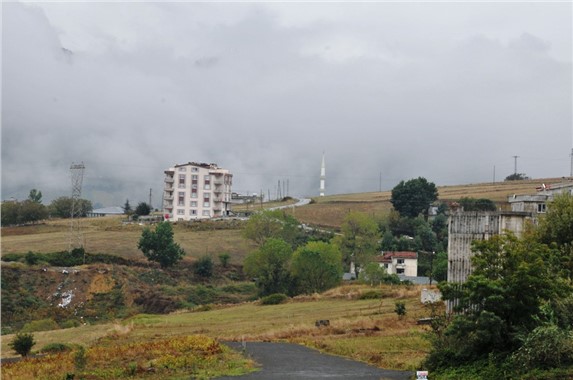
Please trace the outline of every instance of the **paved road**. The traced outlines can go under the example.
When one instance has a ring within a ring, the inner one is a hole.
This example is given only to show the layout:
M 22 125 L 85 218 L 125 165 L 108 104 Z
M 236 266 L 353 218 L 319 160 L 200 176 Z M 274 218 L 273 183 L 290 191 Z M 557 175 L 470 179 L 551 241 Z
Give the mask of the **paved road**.
M 363 363 L 324 353 L 300 345 L 284 343 L 246 342 L 246 354 L 262 366 L 261 370 L 247 375 L 236 377 L 227 377 L 219 378 L 228 380 L 243 379 L 293 380 L 300 379 L 327 379 L 378 380 L 383 379 L 394 380 L 405 380 L 413 378 L 415 372 L 387 370 L 380 369 Z M 240 351 L 244 350 L 242 344 L 237 342 L 226 343 L 231 347 Z

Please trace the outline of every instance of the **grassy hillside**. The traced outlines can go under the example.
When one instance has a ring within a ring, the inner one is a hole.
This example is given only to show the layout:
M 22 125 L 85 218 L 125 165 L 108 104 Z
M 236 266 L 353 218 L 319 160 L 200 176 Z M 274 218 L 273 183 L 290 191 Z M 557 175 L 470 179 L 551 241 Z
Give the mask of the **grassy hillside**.
M 313 198 L 313 204 L 288 211 L 295 213 L 295 217 L 305 223 L 327 227 L 336 228 L 340 226 L 346 214 L 350 211 L 358 211 L 368 213 L 374 217 L 383 217 L 389 213 L 392 208 L 390 201 L 391 197 L 391 191 L 334 195 Z M 547 184 L 560 182 L 561 178 L 548 178 L 531 180 L 447 186 L 438 186 L 439 199 L 446 202 L 455 201 L 465 197 L 490 199 L 498 204 L 498 206 L 507 209 L 509 206 L 507 202 L 508 197 L 517 194 L 535 194 L 536 188 L 543 183 Z
M 386 368 L 415 370 L 430 348 L 423 336 L 428 327 L 416 325 L 417 318 L 429 316 L 431 312 L 419 302 L 420 287 L 386 286 L 379 288 L 372 288 L 361 286 L 344 286 L 320 295 L 309 297 L 298 297 L 282 305 L 262 306 L 255 302 L 232 306 L 216 307 L 212 310 L 191 312 L 177 312 L 167 315 L 139 315 L 117 323 L 93 325 L 35 333 L 38 349 L 49 343 L 81 344 L 89 347 L 97 343 L 102 337 L 121 336 L 121 343 L 139 342 L 151 339 L 155 340 L 169 337 L 202 334 L 222 340 L 247 341 L 288 341 L 300 343 L 329 352 L 353 358 Z M 406 303 L 407 315 L 401 319 L 393 312 L 396 299 Z M 4 335 L 2 341 L 2 357 L 13 356 L 7 345 L 13 335 Z M 313 323 L 319 319 L 330 319 L 330 326 L 318 328 Z M 366 292 L 378 294 L 378 299 L 361 299 Z

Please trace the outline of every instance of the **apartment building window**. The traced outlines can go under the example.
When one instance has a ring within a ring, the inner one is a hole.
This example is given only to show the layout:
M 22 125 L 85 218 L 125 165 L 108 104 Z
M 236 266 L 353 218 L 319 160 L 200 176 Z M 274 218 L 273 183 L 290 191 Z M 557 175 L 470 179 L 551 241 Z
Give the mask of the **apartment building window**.
M 177 212 L 178 215 L 184 215 L 184 210 L 182 209 L 178 209 Z
M 210 179 L 211 179 L 210 175 L 205 175 L 204 178 L 204 188 L 205 190 L 209 190 L 211 188 L 210 185 Z
M 179 192 L 178 195 L 178 206 L 184 206 L 184 202 L 185 194 L 184 192 Z
M 205 216 L 210 216 L 210 211 L 208 210 L 203 210 L 202 215 Z
M 178 171 L 181 172 L 185 172 L 186 171 L 186 167 L 178 167 Z
M 197 190 L 198 189 L 192 189 L 191 192 L 191 198 L 196 198 L 198 197 Z
M 179 178 L 178 187 L 181 188 L 185 188 L 185 174 L 179 174 Z
M 204 204 L 203 202 L 203 207 L 210 207 L 210 193 L 204 193 L 203 198 Z
M 190 207 L 197 207 L 197 201 L 191 201 L 190 203 Z
M 405 269 L 403 268 L 397 268 L 396 271 L 397 274 L 403 274 L 405 273 Z
M 545 213 L 546 211 L 546 204 L 544 203 L 542 203 L 537 205 L 537 212 L 540 213 Z
M 192 183 L 197 183 L 198 179 L 198 175 L 194 175 L 190 176 L 192 177 Z
M 197 215 L 197 210 L 190 210 L 190 214 L 193 215 Z
M 397 259 L 397 264 L 404 264 L 405 260 L 403 259 Z
M 193 172 L 198 172 L 198 168 L 196 167 L 192 167 L 191 170 Z

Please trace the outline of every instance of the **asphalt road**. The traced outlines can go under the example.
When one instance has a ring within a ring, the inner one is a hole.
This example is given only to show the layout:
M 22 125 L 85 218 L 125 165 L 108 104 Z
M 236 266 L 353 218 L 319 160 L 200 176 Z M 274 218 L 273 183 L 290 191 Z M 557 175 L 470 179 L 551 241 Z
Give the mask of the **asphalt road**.
M 236 377 L 226 377 L 218 378 L 227 380 L 242 379 L 266 379 L 270 380 L 279 379 L 284 380 L 307 379 L 330 379 L 375 380 L 387 379 L 392 380 L 405 380 L 414 378 L 415 372 L 405 371 L 384 370 L 363 363 L 332 355 L 322 353 L 317 350 L 311 349 L 300 345 L 284 343 L 246 342 L 245 354 L 262 366 L 261 370 L 247 375 Z M 243 346 L 240 342 L 225 343 L 238 351 L 243 351 Z

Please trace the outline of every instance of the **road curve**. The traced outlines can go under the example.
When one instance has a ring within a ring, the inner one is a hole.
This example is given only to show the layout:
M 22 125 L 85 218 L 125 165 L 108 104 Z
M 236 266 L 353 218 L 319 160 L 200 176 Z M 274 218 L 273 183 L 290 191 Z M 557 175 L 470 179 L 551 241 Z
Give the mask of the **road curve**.
M 286 380 L 309 379 L 342 379 L 365 380 L 378 380 L 383 379 L 394 380 L 405 380 L 413 378 L 415 372 L 388 370 L 380 369 L 367 364 L 336 356 L 322 353 L 317 350 L 295 344 L 285 343 L 247 342 L 244 347 L 240 342 L 225 343 L 238 351 L 242 351 L 260 365 L 262 369 L 247 375 L 235 377 L 223 377 L 219 380 L 250 379 Z

